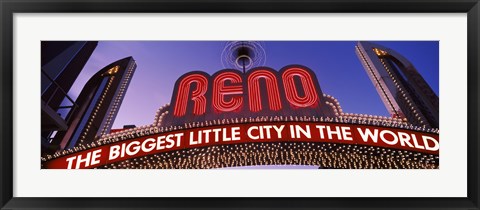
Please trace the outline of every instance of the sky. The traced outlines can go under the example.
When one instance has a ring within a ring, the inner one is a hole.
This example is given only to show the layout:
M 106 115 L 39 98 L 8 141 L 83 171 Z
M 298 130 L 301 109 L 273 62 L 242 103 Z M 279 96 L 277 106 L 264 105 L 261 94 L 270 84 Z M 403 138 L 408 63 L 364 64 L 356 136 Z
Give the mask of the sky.
M 77 98 L 88 79 L 105 66 L 120 59 L 131 56 L 136 60 L 137 67 L 116 119 L 112 128 L 121 128 L 125 125 L 134 125 L 138 126 L 152 124 L 157 110 L 161 106 L 170 102 L 176 80 L 182 75 L 188 72 L 200 70 L 212 74 L 224 68 L 221 61 L 221 55 L 227 41 L 100 41 L 69 93 L 73 99 Z M 315 72 L 323 93 L 331 95 L 338 100 L 344 112 L 374 115 L 389 116 L 387 111 L 379 96 L 358 58 L 355 52 L 356 41 L 262 41 L 266 54 L 266 61 L 265 66 L 278 70 L 287 65 L 298 64 L 306 66 Z M 439 94 L 439 45 L 437 41 L 373 41 L 373 42 L 392 49 L 406 57 L 417 69 L 438 96 Z

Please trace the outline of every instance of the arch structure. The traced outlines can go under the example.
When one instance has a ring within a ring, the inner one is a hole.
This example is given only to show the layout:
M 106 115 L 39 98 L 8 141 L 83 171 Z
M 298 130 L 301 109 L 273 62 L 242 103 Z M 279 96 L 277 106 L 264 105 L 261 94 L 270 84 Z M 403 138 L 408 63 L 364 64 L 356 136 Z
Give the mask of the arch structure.
M 123 130 L 115 133 L 107 132 L 91 142 L 80 142 L 76 146 L 42 157 L 42 168 L 88 168 L 111 169 L 200 169 L 268 165 L 312 165 L 321 168 L 356 169 L 439 169 L 438 110 L 438 99 L 431 90 L 423 90 L 427 85 L 412 65 L 404 57 L 389 49 L 369 43 L 360 42 L 357 46 L 357 52 L 383 100 L 392 115 L 388 117 L 363 114 L 345 113 L 336 98 L 322 92 L 315 75 L 310 69 L 299 65 L 285 67 L 278 72 L 265 67 L 255 68 L 242 75 L 236 70 L 222 70 L 211 76 L 203 72 L 190 72 L 179 78 L 171 102 L 159 108 L 152 124 Z M 107 74 L 115 74 L 117 69 L 108 69 Z M 270 95 L 281 96 L 276 98 Z

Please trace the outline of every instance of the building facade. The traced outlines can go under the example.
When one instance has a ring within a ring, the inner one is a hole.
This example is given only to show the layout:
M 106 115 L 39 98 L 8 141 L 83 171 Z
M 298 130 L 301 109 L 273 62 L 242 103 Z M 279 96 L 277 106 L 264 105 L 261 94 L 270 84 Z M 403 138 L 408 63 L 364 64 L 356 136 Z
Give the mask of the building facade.
M 419 126 L 424 126 L 428 128 L 438 128 L 439 124 L 439 101 L 438 97 L 432 89 L 418 72 L 411 62 L 400 54 L 393 50 L 380 45 L 369 42 L 358 42 L 356 46 L 356 53 L 368 75 L 374 85 L 384 104 L 392 117 L 407 119 L 411 124 Z
M 67 119 L 59 113 L 68 113 L 71 109 L 75 109 L 77 106 L 71 98 L 67 94 L 70 89 L 95 49 L 98 43 L 97 41 L 42 41 L 41 44 L 41 123 L 41 137 L 42 147 L 47 151 L 51 141 L 50 137 L 54 132 L 67 129 Z M 61 106 L 64 99 L 68 102 L 66 106 Z
M 109 133 L 120 107 L 128 87 L 136 68 L 135 60 L 130 56 L 112 63 L 108 65 L 95 74 L 85 85 L 75 103 L 78 104 L 78 108 L 73 110 L 67 115 L 68 121 L 67 120 L 68 130 L 57 132 L 53 139 L 52 144 L 57 145 L 58 149 L 68 149 L 76 146 L 89 144 L 93 142 L 101 136 Z

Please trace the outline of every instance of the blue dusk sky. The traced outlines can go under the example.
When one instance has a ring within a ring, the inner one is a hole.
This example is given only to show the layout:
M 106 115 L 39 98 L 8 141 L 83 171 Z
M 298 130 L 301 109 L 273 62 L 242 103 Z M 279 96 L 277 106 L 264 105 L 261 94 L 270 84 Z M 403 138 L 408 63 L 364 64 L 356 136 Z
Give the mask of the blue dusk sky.
M 116 119 L 112 128 L 121 128 L 125 125 L 133 124 L 137 126 L 152 124 L 157 110 L 161 106 L 170 102 L 176 80 L 185 73 L 198 70 L 211 74 L 224 68 L 221 61 L 221 55 L 227 41 L 100 41 L 98 45 L 69 93 L 72 98 L 77 98 L 84 85 L 92 75 L 107 65 L 117 60 L 130 56 L 136 60 L 137 67 Z M 266 54 L 266 61 L 265 66 L 278 70 L 287 65 L 296 64 L 307 66 L 315 72 L 323 92 L 337 98 L 344 112 L 385 116 L 389 115 L 372 83 L 368 77 L 355 52 L 356 41 L 262 41 Z M 438 96 L 439 92 L 439 45 L 437 41 L 373 41 L 373 42 L 395 50 L 406 57 L 417 69 Z

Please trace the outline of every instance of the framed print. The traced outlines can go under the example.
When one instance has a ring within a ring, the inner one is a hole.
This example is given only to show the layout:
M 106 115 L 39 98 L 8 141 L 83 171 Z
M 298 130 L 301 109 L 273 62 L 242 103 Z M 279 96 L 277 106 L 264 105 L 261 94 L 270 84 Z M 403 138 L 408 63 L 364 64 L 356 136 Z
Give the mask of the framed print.
M 124 1 L 65 2 L 61 1 L 2 1 L 2 80 L 1 209 L 108 208 L 210 209 L 325 208 L 478 209 L 478 12 L 478 0 L 466 1 L 397 2 L 347 1 L 332 2 L 318 1 L 297 2 L 279 1 L 233 2 L 199 1 L 176 2 L 158 1 L 135 2 Z

